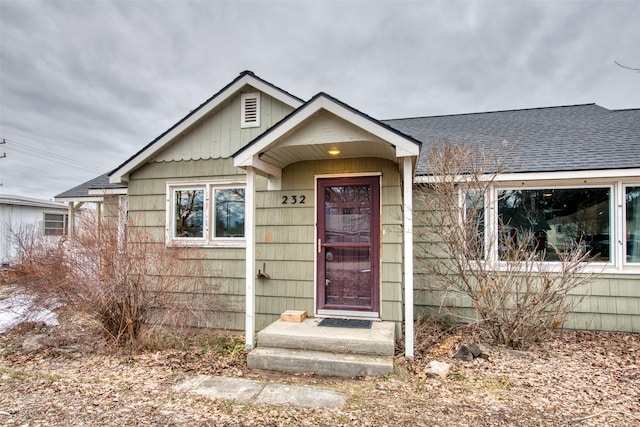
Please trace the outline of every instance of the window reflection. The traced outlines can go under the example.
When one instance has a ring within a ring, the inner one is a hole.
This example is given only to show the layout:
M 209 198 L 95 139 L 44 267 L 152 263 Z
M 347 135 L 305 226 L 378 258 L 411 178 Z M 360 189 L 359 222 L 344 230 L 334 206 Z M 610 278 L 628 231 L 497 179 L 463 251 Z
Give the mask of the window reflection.
M 506 249 L 518 245 L 523 238 L 530 238 L 526 244 L 527 248 L 540 254 L 543 259 L 558 260 L 559 254 L 576 247 L 589 254 L 591 260 L 608 261 L 610 257 L 610 188 L 570 189 L 556 189 L 516 190 L 499 190 L 498 195 L 498 212 L 501 229 L 500 236 L 501 259 L 507 258 Z
M 626 199 L 626 261 L 632 263 L 640 263 L 640 186 L 636 186 L 634 187 L 627 187 L 625 195 Z
M 215 237 L 244 237 L 245 209 L 245 190 L 241 188 L 227 188 L 225 189 L 215 189 Z
M 203 213 L 204 189 L 182 189 L 174 191 L 175 209 L 175 237 L 203 237 Z

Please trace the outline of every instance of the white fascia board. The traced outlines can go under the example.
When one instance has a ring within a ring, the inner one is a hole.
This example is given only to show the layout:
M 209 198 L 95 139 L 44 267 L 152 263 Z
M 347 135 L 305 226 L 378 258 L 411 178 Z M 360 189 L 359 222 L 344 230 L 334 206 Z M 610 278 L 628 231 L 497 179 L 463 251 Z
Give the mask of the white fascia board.
M 520 180 L 558 180 L 581 179 L 594 179 L 617 178 L 640 177 L 640 167 L 633 169 L 618 169 L 598 170 L 576 171 L 541 172 L 505 174 L 498 174 L 495 178 L 496 182 Z
M 244 166 L 250 166 L 256 169 L 256 172 L 260 172 L 264 173 L 268 175 L 274 176 L 277 178 L 282 178 L 282 170 L 278 167 L 259 159 L 257 154 L 250 159 L 250 164 Z
M 119 188 L 117 189 L 89 189 L 88 191 L 88 195 L 93 196 L 114 195 L 127 195 L 129 189 L 125 188 Z
M 54 198 L 55 202 L 67 203 L 71 202 L 75 203 L 88 202 L 96 203 L 100 203 L 104 201 L 104 197 L 99 197 L 95 196 L 93 197 L 76 197 Z
M 285 135 L 320 109 L 316 104 L 317 100 L 303 109 L 299 111 L 287 120 L 287 122 L 273 130 L 267 135 L 252 146 L 239 154 L 234 160 L 234 166 L 241 167 L 253 166 L 257 156 L 259 153 L 263 152 L 276 141 Z
M 269 148 L 273 143 L 284 136 L 317 112 L 323 109 L 374 135 L 388 142 L 396 147 L 397 157 L 418 156 L 419 152 L 419 146 L 405 138 L 377 124 L 323 96 L 321 96 L 297 112 L 284 123 L 246 150 L 238 155 L 234 160 L 235 167 L 243 167 L 252 166 L 255 156 Z
M 322 108 L 344 119 L 366 131 L 388 142 L 396 147 L 396 157 L 418 156 L 420 148 L 419 145 L 396 133 L 382 126 L 375 123 L 359 114 L 347 109 L 327 98 L 321 98 L 318 100 L 322 101 Z
M 499 182 L 536 181 L 551 181 L 585 179 L 606 179 L 629 178 L 637 177 L 640 181 L 640 168 L 632 169 L 618 169 L 579 171 L 536 172 L 522 173 L 510 173 L 493 175 L 489 174 L 481 176 L 480 180 Z M 438 181 L 439 177 L 429 176 L 419 176 L 414 179 L 414 183 L 432 183 Z M 461 182 L 467 181 L 463 175 L 456 179 Z
M 224 103 L 245 86 L 248 85 L 290 106 L 294 109 L 300 107 L 303 103 L 299 100 L 267 84 L 251 75 L 245 75 L 213 99 L 211 101 L 185 120 L 156 142 L 140 153 L 119 169 L 115 170 L 110 176 L 109 180 L 111 184 L 127 183 L 130 173 L 162 149 L 173 140 L 212 111 Z

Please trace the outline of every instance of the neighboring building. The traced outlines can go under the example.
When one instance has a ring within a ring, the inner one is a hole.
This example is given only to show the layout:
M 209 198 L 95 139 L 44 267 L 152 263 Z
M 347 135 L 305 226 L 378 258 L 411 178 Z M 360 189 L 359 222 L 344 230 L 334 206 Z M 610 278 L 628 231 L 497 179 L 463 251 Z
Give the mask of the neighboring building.
M 441 304 L 440 296 L 426 290 L 425 277 L 414 273 L 413 184 L 429 180 L 424 148 L 444 140 L 469 141 L 495 146 L 504 140 L 520 141 L 507 173 L 499 175 L 487 198 L 487 224 L 521 208 L 524 199 L 545 218 L 538 245 L 547 245 L 544 234 L 554 226 L 554 239 L 566 239 L 582 211 L 598 216 L 590 221 L 588 233 L 608 251 L 592 261 L 599 273 L 596 280 L 584 291 L 586 297 L 572 318 L 571 327 L 631 331 L 640 330 L 640 110 L 611 111 L 593 104 L 563 107 L 378 121 L 321 92 L 306 102 L 246 71 L 109 174 L 109 184 L 96 185 L 93 192 L 127 194 L 130 224 L 144 229 L 170 247 L 193 247 L 204 258 L 210 282 L 220 281 L 219 290 L 227 302 L 227 313 L 211 312 L 201 326 L 245 330 L 248 348 L 254 346 L 255 332 L 267 326 L 288 309 L 304 310 L 315 316 L 344 316 L 395 322 L 398 334 L 404 321 L 407 329 L 406 354 L 413 355 L 411 327 L 416 312 Z M 558 211 L 540 208 L 552 205 L 553 195 L 564 204 Z M 61 194 L 56 200 L 80 201 Z M 497 200 L 510 200 L 499 206 Z
M 62 204 L 27 197 L 6 195 L 0 195 L 0 257 L 2 265 L 11 265 L 15 260 L 18 250 L 19 240 L 34 236 L 55 239 L 67 234 L 68 228 L 67 208 Z
M 126 185 L 110 184 L 108 173 L 103 174 L 55 196 L 56 202 L 68 203 L 69 230 L 69 234 L 73 234 L 79 227 L 79 214 L 85 204 L 89 204 L 93 205 L 89 210 L 94 214 L 98 227 L 105 216 L 115 216 L 127 214 L 127 189 Z M 105 211 L 105 205 L 109 208 Z

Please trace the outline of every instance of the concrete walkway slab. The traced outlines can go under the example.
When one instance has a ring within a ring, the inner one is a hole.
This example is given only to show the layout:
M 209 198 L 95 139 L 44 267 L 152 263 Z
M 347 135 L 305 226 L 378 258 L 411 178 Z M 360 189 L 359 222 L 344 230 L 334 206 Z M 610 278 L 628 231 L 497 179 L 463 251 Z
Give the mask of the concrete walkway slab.
M 272 383 L 266 385 L 262 392 L 257 397 L 256 402 L 282 406 L 295 406 L 309 408 L 323 408 L 340 407 L 346 402 L 347 396 L 343 393 L 338 392 L 331 390 L 317 387 L 292 385 Z
M 324 388 L 273 383 L 237 378 L 203 375 L 199 375 L 175 387 L 177 391 L 194 393 L 212 399 L 230 400 L 241 403 L 252 403 L 285 406 L 289 405 L 310 408 L 333 407 L 340 407 L 346 402 L 347 394 Z
M 177 387 L 177 390 L 191 392 L 210 398 L 216 399 L 231 400 L 243 403 L 248 403 L 254 400 L 262 390 L 265 385 L 256 381 L 238 378 L 220 377 L 205 375 L 200 375 L 192 379 L 188 380 Z

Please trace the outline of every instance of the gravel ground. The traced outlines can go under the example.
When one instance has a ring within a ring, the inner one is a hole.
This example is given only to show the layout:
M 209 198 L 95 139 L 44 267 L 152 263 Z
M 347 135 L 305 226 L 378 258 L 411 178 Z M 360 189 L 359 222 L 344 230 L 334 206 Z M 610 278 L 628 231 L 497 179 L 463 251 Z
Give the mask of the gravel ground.
M 244 354 L 236 344 L 243 342 L 241 337 L 202 335 L 193 337 L 188 341 L 158 342 L 159 351 L 143 351 L 131 354 L 110 350 L 92 327 L 72 313 L 62 313 L 60 326 L 23 325 L 0 336 L 0 424 L 37 426 L 44 425 L 271 425 L 278 426 L 319 425 L 512 426 L 640 426 L 640 336 L 636 334 L 567 331 L 556 334 L 550 342 L 526 352 L 514 352 L 497 346 L 489 349 L 489 358 L 467 362 L 455 361 L 450 356 L 450 349 L 465 338 L 462 332 L 442 334 L 435 325 L 421 325 L 418 337 L 435 337 L 433 344 L 419 351 L 412 362 L 396 357 L 396 374 L 382 378 L 327 378 L 306 374 L 292 375 L 247 369 Z M 309 409 L 217 401 L 176 391 L 177 384 L 200 373 L 241 377 L 292 384 L 320 386 L 346 392 L 350 396 L 345 406 L 338 409 Z M 433 377 L 424 372 L 432 359 L 452 364 L 447 378 Z

